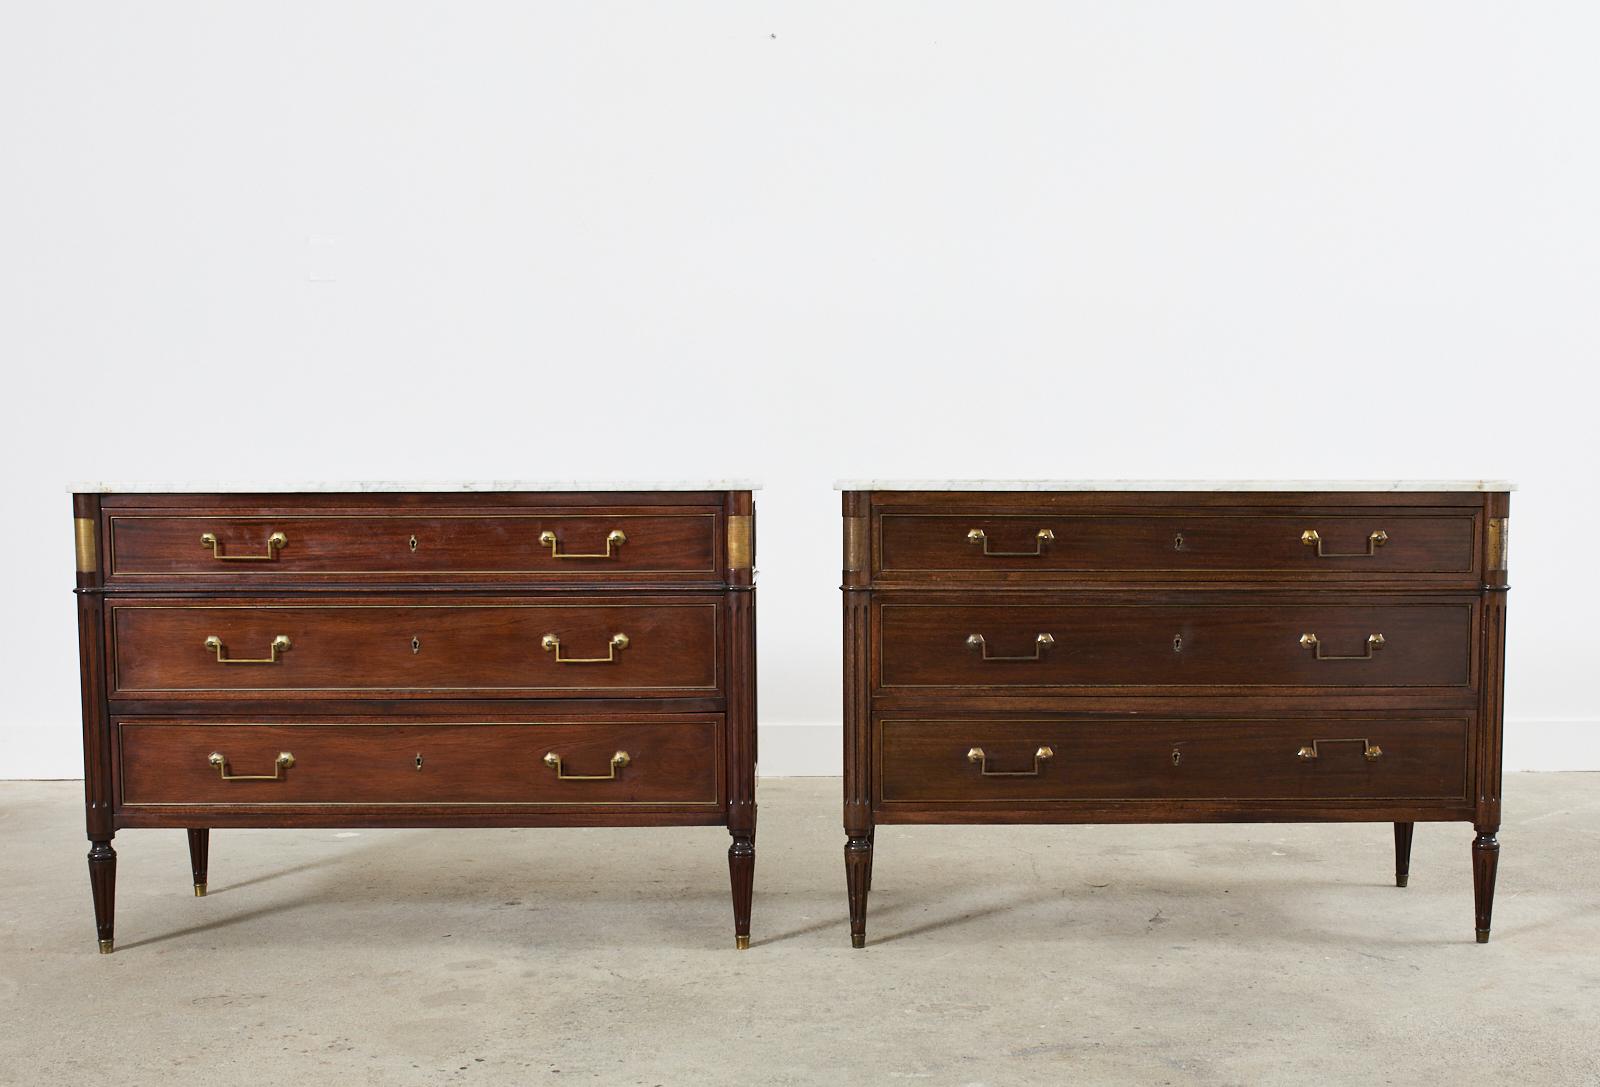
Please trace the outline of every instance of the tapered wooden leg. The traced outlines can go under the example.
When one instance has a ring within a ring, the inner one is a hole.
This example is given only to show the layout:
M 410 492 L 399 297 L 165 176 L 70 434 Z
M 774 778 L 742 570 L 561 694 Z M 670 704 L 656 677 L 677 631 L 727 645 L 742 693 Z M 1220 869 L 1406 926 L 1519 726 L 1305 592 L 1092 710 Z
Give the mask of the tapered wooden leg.
M 873 843 L 871 837 L 850 837 L 845 847 L 845 860 L 850 917 L 852 947 L 861 948 L 865 946 L 865 928 L 868 896 L 870 888 L 873 853 Z
M 205 896 L 207 889 L 208 852 L 209 844 L 209 828 L 189 828 L 187 832 L 193 880 L 194 896 L 199 897 Z
M 114 946 L 114 917 L 116 854 L 109 840 L 94 840 L 88 855 L 88 864 L 95 915 L 100 954 L 111 954 Z
M 870 861 L 867 867 L 866 880 L 866 891 L 869 896 L 872 889 L 872 868 Z M 866 836 L 870 847 L 875 848 L 875 832 L 876 830 L 875 825 Z
M 1476 923 L 1476 939 L 1478 943 L 1487 943 L 1489 938 L 1499 850 L 1496 834 L 1499 827 L 1477 827 L 1477 834 L 1472 846 Z
M 1397 887 L 1405 888 L 1408 884 L 1410 855 L 1414 828 L 1414 822 L 1395 822 L 1394 827 L 1395 857 L 1395 881 Z
M 740 950 L 748 949 L 750 938 L 750 924 L 755 856 L 753 833 L 734 832 L 728 855 L 735 924 L 736 947 Z

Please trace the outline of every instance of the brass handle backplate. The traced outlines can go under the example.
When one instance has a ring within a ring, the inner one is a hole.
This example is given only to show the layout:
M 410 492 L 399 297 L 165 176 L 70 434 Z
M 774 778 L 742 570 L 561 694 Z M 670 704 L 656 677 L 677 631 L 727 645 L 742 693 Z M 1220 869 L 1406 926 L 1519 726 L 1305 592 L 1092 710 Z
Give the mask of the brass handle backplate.
M 225 664 L 274 664 L 280 662 L 279 654 L 291 647 L 291 641 L 287 635 L 278 635 L 272 641 L 269 647 L 269 658 L 230 658 L 225 656 L 225 648 L 219 636 L 212 635 L 207 637 L 204 642 L 205 648 L 215 653 L 217 662 Z
M 997 777 L 1038 777 L 1042 771 L 1042 763 L 1054 757 L 1053 748 L 1042 744 L 1035 752 L 1033 769 L 1025 771 L 992 771 L 987 768 L 986 755 L 981 747 L 971 747 L 967 753 L 967 761 L 979 764 L 982 776 Z
M 603 781 L 616 779 L 618 770 L 631 762 L 631 756 L 625 751 L 619 750 L 611 757 L 609 773 L 594 775 L 569 774 L 564 771 L 562 756 L 552 751 L 544 755 L 543 762 L 556 771 L 557 779 L 565 781 Z
M 550 547 L 552 557 L 556 559 L 607 559 L 615 557 L 613 547 L 619 547 L 627 541 L 626 535 L 620 530 L 612 530 L 605 539 L 606 551 L 598 553 L 560 553 L 559 548 L 559 541 L 555 532 L 550 530 L 545 530 L 540 533 L 539 540 L 541 545 Z
M 274 561 L 277 557 L 277 551 L 286 546 L 287 540 L 285 533 L 275 531 L 267 538 L 266 553 L 257 555 L 230 555 L 222 553 L 222 545 L 214 533 L 206 532 L 200 537 L 202 545 L 211 548 L 214 558 L 220 561 L 246 562 L 255 561 Z
M 1313 633 L 1303 633 L 1298 641 L 1301 647 L 1313 650 L 1316 660 L 1370 660 L 1376 650 L 1384 648 L 1386 640 L 1382 633 L 1373 633 L 1366 638 L 1366 650 L 1364 654 L 1356 655 L 1325 655 L 1317 635 Z
M 626 634 L 618 632 L 612 635 L 608 644 L 608 654 L 604 657 L 578 658 L 561 657 L 561 641 L 555 633 L 548 633 L 542 636 L 541 643 L 543 650 L 554 652 L 556 661 L 563 664 L 610 663 L 615 662 L 617 652 L 628 647 L 631 641 Z
M 1370 743 L 1366 738 L 1337 738 L 1331 739 L 1313 740 L 1310 745 L 1301 747 L 1297 753 L 1297 757 L 1304 761 L 1312 761 L 1320 758 L 1319 744 L 1324 743 L 1356 743 L 1362 746 L 1363 757 L 1369 762 L 1376 761 L 1383 753 L 1380 746 Z
M 282 780 L 284 771 L 295 765 L 295 757 L 287 751 L 279 753 L 275 761 L 273 774 L 267 775 L 247 775 L 229 774 L 226 757 L 220 752 L 212 752 L 208 758 L 209 763 L 218 770 L 221 781 L 273 781 Z
M 1055 644 L 1054 636 L 1046 631 L 1036 635 L 1034 652 L 1030 655 L 1003 656 L 990 654 L 984 636 L 977 633 L 969 634 L 965 643 L 971 648 L 979 650 L 983 660 L 996 662 L 1019 661 L 1037 661 L 1041 659 L 1043 652 Z
M 1316 556 L 1320 558 L 1369 557 L 1374 555 L 1377 547 L 1384 545 L 1390 539 L 1384 530 L 1376 530 L 1369 534 L 1367 541 L 1367 549 L 1363 552 L 1330 553 L 1324 552 L 1324 544 L 1319 532 L 1314 529 L 1306 529 L 1301 536 L 1301 542 L 1307 546 L 1315 547 Z
M 991 550 L 985 531 L 975 527 L 967 533 L 968 541 L 975 544 L 981 544 L 983 555 L 994 557 L 1036 557 L 1042 554 L 1045 543 L 1054 541 L 1055 537 L 1053 531 L 1048 528 L 1042 528 L 1037 531 L 1035 548 L 1031 551 L 999 551 Z

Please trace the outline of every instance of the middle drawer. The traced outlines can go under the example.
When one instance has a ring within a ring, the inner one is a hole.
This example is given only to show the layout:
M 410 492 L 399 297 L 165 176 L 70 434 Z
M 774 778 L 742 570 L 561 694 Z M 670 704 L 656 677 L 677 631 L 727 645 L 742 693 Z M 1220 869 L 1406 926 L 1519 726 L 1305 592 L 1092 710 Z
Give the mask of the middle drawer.
M 477 602 L 423 603 L 413 596 L 385 602 L 300 603 L 268 598 L 217 604 L 144 599 L 114 602 L 107 610 L 113 698 L 200 696 L 249 691 L 322 696 L 342 694 L 461 697 L 482 696 L 532 697 L 584 695 L 657 697 L 719 691 L 721 683 L 720 599 L 681 596 L 668 600 L 500 600 Z
M 1465 687 L 1472 683 L 1475 604 L 1469 601 L 1402 602 L 1345 597 L 1336 602 L 1298 600 L 1185 603 L 884 603 L 878 606 L 877 631 L 881 647 L 879 685 L 881 689 L 930 687 L 1045 688 L 1121 686 L 1211 687 Z

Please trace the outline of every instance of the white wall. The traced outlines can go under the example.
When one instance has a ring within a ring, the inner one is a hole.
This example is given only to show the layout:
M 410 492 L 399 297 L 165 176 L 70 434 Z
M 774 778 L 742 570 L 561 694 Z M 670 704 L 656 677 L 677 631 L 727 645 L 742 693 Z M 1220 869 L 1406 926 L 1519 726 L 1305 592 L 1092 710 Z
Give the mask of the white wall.
M 1525 489 L 1513 499 L 1508 765 L 1600 768 L 1600 708 L 1593 681 L 1599 515 L 1591 494 L 1599 274 L 1596 7 L 1580 2 L 876 3 L 312 3 L 9 4 L 0 18 L 0 357 L 4 362 L 0 776 L 76 776 L 80 770 L 68 480 L 74 478 L 381 478 L 738 475 L 765 477 L 760 503 L 763 772 L 838 770 L 839 650 L 837 475 L 1515 477 Z M 899 403 L 866 426 L 872 402 Z

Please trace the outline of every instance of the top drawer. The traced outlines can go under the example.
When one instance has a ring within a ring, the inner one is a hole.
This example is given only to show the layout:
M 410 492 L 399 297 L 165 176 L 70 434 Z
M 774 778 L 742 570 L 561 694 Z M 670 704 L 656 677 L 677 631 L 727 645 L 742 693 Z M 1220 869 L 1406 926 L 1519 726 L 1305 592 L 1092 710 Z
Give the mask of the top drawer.
M 886 579 L 1039 581 L 1134 575 L 1151 580 L 1309 581 L 1366 578 L 1465 580 L 1477 577 L 1479 508 L 1445 509 L 1373 506 L 1219 511 L 1176 508 L 1110 512 L 988 512 L 980 507 L 968 513 L 882 511 L 876 519 L 873 573 Z
M 688 510 L 623 507 L 599 509 L 544 511 L 534 509 L 449 513 L 425 509 L 408 512 L 371 510 L 291 511 L 285 515 L 224 510 L 213 512 L 109 511 L 104 515 L 108 579 L 168 582 L 175 578 L 278 583 L 303 577 L 313 580 L 486 580 L 507 576 L 588 583 L 606 580 L 720 580 L 719 512 L 711 509 Z

